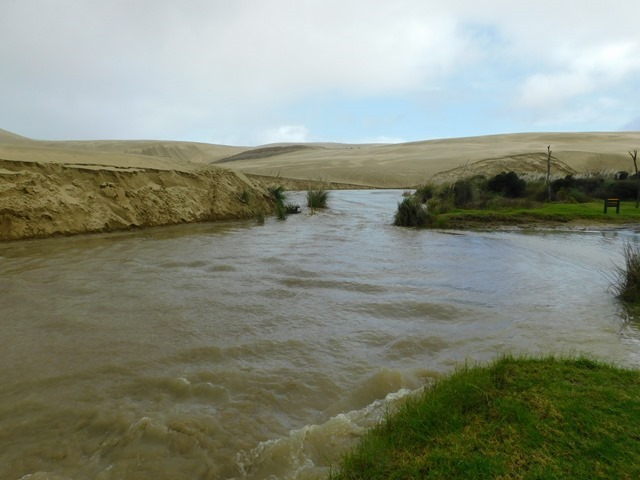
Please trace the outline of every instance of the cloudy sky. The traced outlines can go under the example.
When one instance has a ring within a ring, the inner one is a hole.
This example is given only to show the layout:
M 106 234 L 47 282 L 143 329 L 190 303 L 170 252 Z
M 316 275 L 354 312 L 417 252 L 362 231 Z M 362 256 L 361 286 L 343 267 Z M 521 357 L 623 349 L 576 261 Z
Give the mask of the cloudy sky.
M 244 145 L 289 141 L 391 142 L 515 132 L 640 130 L 640 0 L 83 0 L 0 0 L 0 128 L 37 139 L 163 139 Z

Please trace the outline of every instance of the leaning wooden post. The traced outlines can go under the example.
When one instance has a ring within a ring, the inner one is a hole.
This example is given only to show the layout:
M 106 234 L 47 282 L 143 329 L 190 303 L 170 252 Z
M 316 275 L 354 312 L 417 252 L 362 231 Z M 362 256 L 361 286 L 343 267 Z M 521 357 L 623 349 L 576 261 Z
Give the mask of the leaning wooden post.
M 636 210 L 639 206 L 640 202 L 640 175 L 638 174 L 637 157 L 637 149 L 635 149 L 632 154 L 630 150 L 629 153 L 633 161 L 635 170 L 636 179 L 638 183 L 637 191 L 636 208 Z
M 551 158 L 551 154 L 552 152 L 549 145 L 548 147 L 547 170 L 547 179 L 546 177 L 548 196 L 548 202 L 551 202 L 551 193 L 550 178 Z

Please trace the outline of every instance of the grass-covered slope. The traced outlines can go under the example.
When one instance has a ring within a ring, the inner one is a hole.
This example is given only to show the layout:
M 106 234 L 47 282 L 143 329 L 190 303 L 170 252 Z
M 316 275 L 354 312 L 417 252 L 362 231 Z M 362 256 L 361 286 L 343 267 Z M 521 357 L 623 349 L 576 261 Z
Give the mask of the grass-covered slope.
M 578 204 L 565 204 L 559 203 L 543 204 L 529 208 L 507 208 L 499 210 L 489 210 L 459 209 L 439 215 L 433 226 L 440 228 L 478 228 L 503 225 L 532 225 L 541 224 L 545 225 L 564 224 L 574 222 L 583 225 L 591 225 L 605 224 L 616 225 L 640 223 L 640 209 L 635 209 L 635 202 L 621 202 L 620 214 L 616 214 L 615 208 L 608 208 L 608 213 L 604 214 L 603 201 Z
M 370 431 L 363 439 L 359 447 L 345 457 L 331 479 L 516 479 L 584 479 L 605 478 L 628 479 L 640 478 L 640 371 L 622 369 L 585 358 L 569 359 L 529 359 L 505 357 L 486 367 L 465 367 L 437 383 L 420 397 L 410 400 L 378 427 Z

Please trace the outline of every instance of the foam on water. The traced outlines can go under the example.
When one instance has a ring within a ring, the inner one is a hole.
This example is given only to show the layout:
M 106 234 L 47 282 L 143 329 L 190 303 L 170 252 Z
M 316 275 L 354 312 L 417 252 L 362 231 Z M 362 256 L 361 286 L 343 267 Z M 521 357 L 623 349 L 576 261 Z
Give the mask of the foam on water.
M 380 423 L 388 412 L 392 412 L 397 403 L 409 395 L 416 395 L 422 392 L 423 388 L 414 390 L 402 389 L 396 392 L 390 393 L 383 399 L 375 401 L 362 409 L 339 414 L 318 425 L 307 425 L 302 428 L 290 431 L 286 437 L 262 442 L 252 450 L 239 452 L 237 456 L 237 464 L 241 474 L 239 478 L 243 480 L 259 479 L 300 480 L 324 478 L 339 459 L 341 455 L 356 444 L 366 430 Z

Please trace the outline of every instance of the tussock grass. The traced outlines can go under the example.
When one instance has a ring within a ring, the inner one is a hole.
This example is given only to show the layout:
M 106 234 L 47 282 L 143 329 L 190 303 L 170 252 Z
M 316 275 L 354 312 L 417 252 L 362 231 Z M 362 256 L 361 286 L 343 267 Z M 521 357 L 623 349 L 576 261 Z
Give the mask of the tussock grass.
M 627 242 L 624 247 L 623 254 L 625 262 L 624 266 L 618 266 L 616 269 L 616 275 L 612 286 L 615 293 L 618 298 L 627 303 L 636 305 L 640 304 L 640 247 L 629 242 Z
M 284 187 L 280 186 L 269 190 L 275 202 L 275 213 L 277 218 L 281 220 L 285 220 L 289 214 L 295 214 L 300 213 L 300 207 L 287 201 L 287 196 L 285 192 Z
M 504 357 L 488 366 L 464 366 L 451 375 L 439 381 L 422 395 L 409 400 L 377 427 L 369 431 L 356 449 L 346 455 L 330 480 L 356 479 L 519 479 L 524 478 L 549 479 L 640 478 L 640 371 L 622 369 L 583 357 L 569 359 Z
M 314 209 L 319 209 L 326 208 L 329 196 L 329 191 L 325 189 L 313 189 L 307 191 L 307 207 Z
M 283 186 L 280 186 L 269 189 L 272 196 L 277 203 L 284 203 L 286 200 L 286 194 Z
M 429 225 L 432 216 L 427 211 L 425 206 L 417 196 L 413 195 L 404 198 L 402 201 L 398 203 L 398 209 L 395 215 L 394 221 L 394 225 L 408 227 L 423 227 Z

